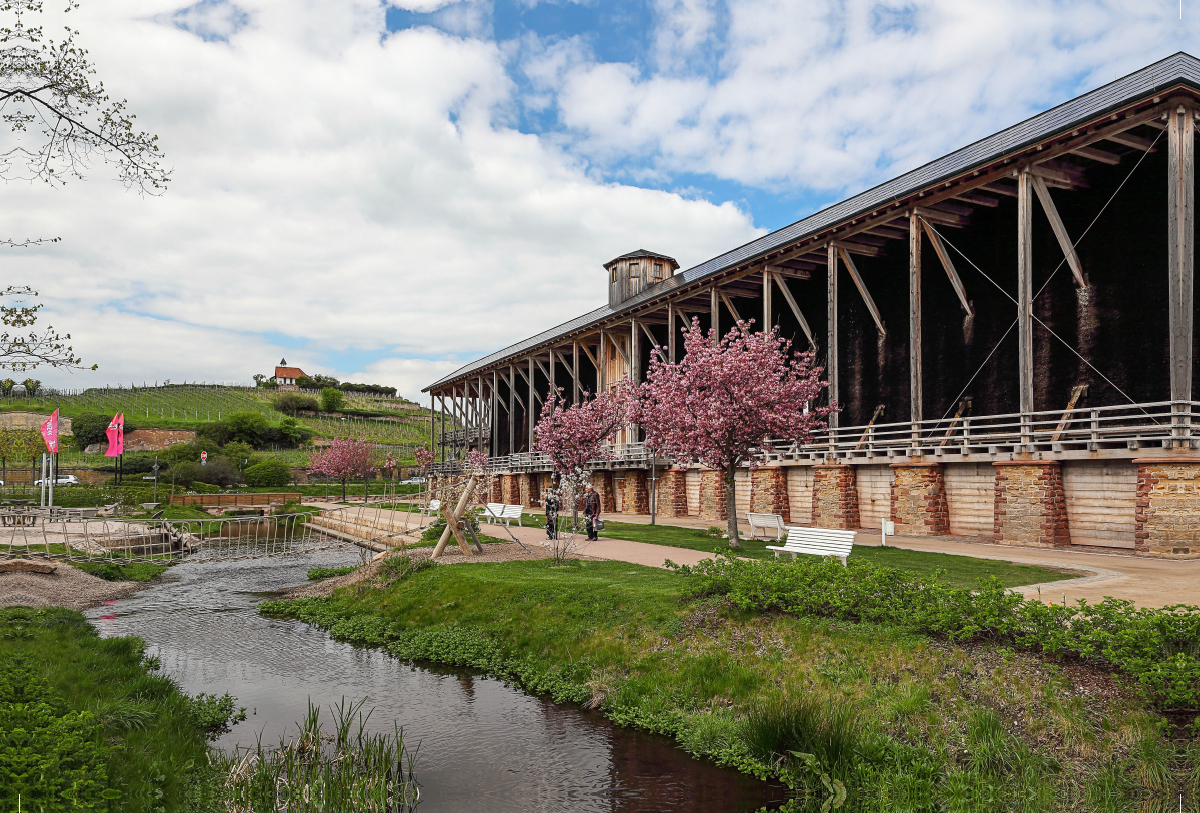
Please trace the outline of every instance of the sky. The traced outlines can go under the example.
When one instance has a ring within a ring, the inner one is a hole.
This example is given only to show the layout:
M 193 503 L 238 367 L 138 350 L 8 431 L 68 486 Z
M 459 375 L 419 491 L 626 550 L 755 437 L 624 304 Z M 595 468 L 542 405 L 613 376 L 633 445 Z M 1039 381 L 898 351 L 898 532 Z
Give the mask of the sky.
M 34 377 L 60 388 L 194 381 L 247 383 L 280 361 L 345 380 L 396 386 L 407 398 L 462 364 L 606 303 L 604 261 L 639 247 L 671 255 L 687 268 L 1179 50 L 1200 55 L 1200 4 L 1195 0 L 881 0 L 198 0 L 86 0 L 67 16 L 112 97 L 127 99 L 139 126 L 156 134 L 173 176 L 165 195 L 140 195 L 116 181 L 116 169 L 97 160 L 84 178 L 61 187 L 11 180 L 0 191 L 1 239 L 62 238 L 40 246 L 2 249 L 6 284 L 37 287 L 44 323 L 71 334 L 75 351 L 98 371 L 37 370 Z M 47 31 L 63 21 L 48 10 Z

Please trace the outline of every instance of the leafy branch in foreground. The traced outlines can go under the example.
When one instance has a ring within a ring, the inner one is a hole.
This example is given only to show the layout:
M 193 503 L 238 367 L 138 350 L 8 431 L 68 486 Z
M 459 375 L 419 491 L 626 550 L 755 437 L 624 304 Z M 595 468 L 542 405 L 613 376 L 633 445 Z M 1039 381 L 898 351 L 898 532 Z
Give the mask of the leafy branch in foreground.
M 0 12 L 9 16 L 0 27 L 0 119 L 9 126 L 11 141 L 0 149 L 0 178 L 7 180 L 40 180 L 52 185 L 63 185 L 68 175 L 80 178 L 96 157 L 118 166 L 118 179 L 128 188 L 160 195 L 171 174 L 159 164 L 158 137 L 136 129 L 125 100 L 113 101 L 98 78 L 85 50 L 75 42 L 79 32 L 67 26 L 65 39 L 57 42 L 46 36 L 41 25 L 27 25 L 25 15 L 43 13 L 43 0 L 7 0 L 0 4 Z M 66 12 L 79 7 L 77 0 L 68 0 Z
M 26 334 L 6 329 L 0 336 L 0 369 L 7 369 L 19 372 L 35 368 L 40 365 L 63 368 L 85 369 L 82 360 L 74 355 L 73 347 L 66 343 L 71 339 L 70 334 L 60 334 L 51 325 L 41 329 L 34 327 L 43 304 L 30 304 L 27 297 L 37 297 L 39 292 L 27 286 L 10 286 L 0 292 L 0 320 L 5 328 L 23 329 L 33 328 Z M 98 365 L 92 365 L 89 369 L 96 370 Z

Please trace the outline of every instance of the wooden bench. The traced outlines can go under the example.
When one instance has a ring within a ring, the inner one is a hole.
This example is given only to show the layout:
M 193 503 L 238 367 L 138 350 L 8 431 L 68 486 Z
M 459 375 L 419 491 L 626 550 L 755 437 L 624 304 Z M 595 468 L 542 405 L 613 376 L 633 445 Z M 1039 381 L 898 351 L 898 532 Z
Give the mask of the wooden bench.
M 780 552 L 791 553 L 794 560 L 798 554 L 836 557 L 845 565 L 851 552 L 856 531 L 805 527 L 787 527 L 787 537 L 784 546 L 766 546 L 774 552 L 777 560 Z
M 494 522 L 504 522 L 506 526 L 510 526 L 512 519 L 517 519 L 519 527 L 523 527 L 522 522 L 522 506 L 516 504 L 488 503 L 485 508 L 484 516 L 490 524 Z
M 761 529 L 767 532 L 771 531 L 775 531 L 777 542 L 788 528 L 784 523 L 782 516 L 774 514 L 747 512 L 747 516 L 750 528 L 751 536 L 753 539 L 757 533 L 757 529 Z

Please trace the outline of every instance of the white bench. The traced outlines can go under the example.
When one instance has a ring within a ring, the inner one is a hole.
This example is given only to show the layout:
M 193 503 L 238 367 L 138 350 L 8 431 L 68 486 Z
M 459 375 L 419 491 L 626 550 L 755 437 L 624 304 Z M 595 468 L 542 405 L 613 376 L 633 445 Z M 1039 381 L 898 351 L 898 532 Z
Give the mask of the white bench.
M 518 504 L 487 503 L 484 512 L 484 517 L 490 524 L 494 522 L 503 522 L 509 527 L 512 519 L 517 519 L 519 527 L 523 527 L 522 522 L 522 506 Z
M 780 552 L 791 553 L 794 560 L 798 554 L 836 557 L 845 565 L 851 552 L 856 531 L 805 527 L 787 527 L 787 537 L 784 546 L 766 546 L 774 552 L 777 560 Z
M 784 523 L 782 516 L 774 514 L 747 512 L 747 516 L 750 528 L 751 536 L 753 539 L 757 533 L 757 529 L 761 529 L 767 532 L 774 531 L 776 535 L 777 542 L 788 527 Z
M 431 516 L 439 514 L 441 509 L 441 501 L 438 499 L 431 499 L 427 506 L 421 510 L 421 513 Z

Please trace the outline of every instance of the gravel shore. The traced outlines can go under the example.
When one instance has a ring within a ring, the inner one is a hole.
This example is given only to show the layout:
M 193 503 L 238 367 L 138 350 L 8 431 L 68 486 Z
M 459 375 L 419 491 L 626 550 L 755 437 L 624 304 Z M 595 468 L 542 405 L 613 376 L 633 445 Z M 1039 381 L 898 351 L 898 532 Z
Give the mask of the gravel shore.
M 105 601 L 122 598 L 147 585 L 135 582 L 112 582 L 104 580 L 64 563 L 59 563 L 56 570 L 48 575 L 26 572 L 0 573 L 0 607 L 17 606 L 40 607 L 59 606 L 77 610 L 84 610 L 98 605 Z

